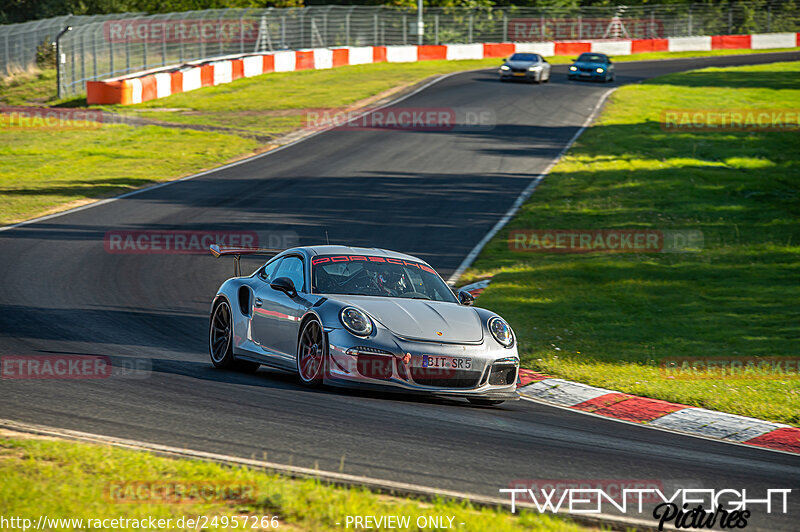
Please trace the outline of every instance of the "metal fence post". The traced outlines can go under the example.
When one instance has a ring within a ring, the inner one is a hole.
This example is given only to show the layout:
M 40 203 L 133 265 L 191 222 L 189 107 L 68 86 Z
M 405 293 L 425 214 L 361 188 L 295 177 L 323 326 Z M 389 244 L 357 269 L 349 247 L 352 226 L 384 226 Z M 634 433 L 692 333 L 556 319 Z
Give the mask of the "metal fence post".
M 468 33 L 468 43 L 473 43 L 473 16 L 472 11 L 469 16 Z
M 244 35 L 245 31 L 244 26 L 244 21 L 246 10 L 245 10 L 240 17 L 240 54 L 244 54 Z
M 222 31 L 223 27 L 223 19 L 221 15 L 217 19 L 216 37 L 219 43 L 218 50 L 218 55 L 224 55 L 224 35 Z
M 729 35 L 733 33 L 733 15 L 732 6 L 730 3 L 728 6 L 728 30 L 727 34 Z
M 772 19 L 771 10 L 771 4 L 767 4 L 767 27 L 766 32 L 769 33 L 771 32 L 771 17 Z
M 379 32 L 378 19 L 378 15 L 376 12 L 374 15 L 374 46 L 377 46 L 379 43 Z
M 540 36 L 543 41 L 545 38 L 545 30 L 546 32 L 545 23 L 545 18 L 543 13 L 541 13 L 540 16 Z
M 651 10 L 650 17 L 650 28 L 649 35 L 651 39 L 656 38 L 655 35 L 655 14 L 654 10 Z
M 504 9 L 503 14 L 503 36 L 502 41 L 504 42 L 508 42 L 508 20 L 507 13 Z
M 688 30 L 687 35 L 690 36 L 692 35 L 692 6 L 693 5 L 689 4 L 688 9 Z
M 112 77 L 115 72 L 114 63 L 114 41 L 113 39 L 109 39 L 109 70 Z
M 346 38 L 345 42 L 346 46 L 350 46 L 350 12 L 348 12 L 345 16 L 345 30 Z
M 582 39 L 582 17 L 579 13 L 578 18 L 578 38 L 579 40 Z
M 92 37 L 92 48 L 93 70 L 93 79 L 98 79 L 97 68 L 97 37 L 96 30 Z
M 129 36 L 126 35 L 126 45 L 125 49 L 126 63 L 126 68 L 125 72 L 130 72 L 130 40 Z
M 5 34 L 4 61 L 4 68 L 7 75 L 9 72 L 9 64 L 10 62 L 9 58 L 10 54 L 9 53 L 9 40 L 8 33 Z
M 166 65 L 167 63 L 167 53 L 166 36 L 166 32 L 162 26 L 162 55 L 162 63 L 161 61 L 162 66 Z
M 407 23 L 407 16 L 403 15 L 402 19 L 403 35 L 403 44 L 406 45 L 408 44 L 407 39 L 407 32 L 408 28 Z
M 146 35 L 142 40 L 142 49 L 143 65 L 144 69 L 147 69 L 148 65 L 148 47 L 147 40 L 148 42 L 149 29 Z
M 81 81 L 86 79 L 85 72 L 85 46 L 84 33 L 82 30 L 80 38 L 80 47 L 81 45 L 80 54 L 81 77 Z

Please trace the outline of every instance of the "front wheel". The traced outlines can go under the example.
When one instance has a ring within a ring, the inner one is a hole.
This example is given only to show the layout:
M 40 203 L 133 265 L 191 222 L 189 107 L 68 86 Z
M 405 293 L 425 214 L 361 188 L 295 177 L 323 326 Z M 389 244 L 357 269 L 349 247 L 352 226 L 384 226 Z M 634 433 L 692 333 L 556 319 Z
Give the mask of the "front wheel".
M 235 359 L 232 348 L 233 328 L 233 321 L 230 307 L 227 302 L 223 300 L 215 307 L 210 320 L 209 333 L 209 351 L 212 362 L 215 367 L 223 369 L 234 369 L 246 372 L 254 372 L 261 366 L 257 363 Z
M 298 344 L 296 362 L 297 360 L 297 369 L 301 382 L 305 385 L 314 387 L 322 384 L 323 380 L 327 357 L 327 350 L 323 331 L 319 322 L 315 319 L 311 319 L 303 327 Z
M 491 406 L 498 405 L 504 402 L 504 400 L 495 400 L 480 398 L 468 398 L 469 402 L 475 405 L 484 406 Z

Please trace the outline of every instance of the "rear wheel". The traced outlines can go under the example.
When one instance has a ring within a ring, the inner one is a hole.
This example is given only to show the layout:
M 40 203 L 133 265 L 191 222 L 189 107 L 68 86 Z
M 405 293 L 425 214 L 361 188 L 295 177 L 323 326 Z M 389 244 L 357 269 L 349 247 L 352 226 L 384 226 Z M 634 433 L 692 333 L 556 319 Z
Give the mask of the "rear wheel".
M 484 406 L 491 406 L 498 405 L 504 402 L 504 400 L 495 400 L 480 398 L 468 398 L 469 402 L 475 405 Z
M 324 335 L 320 323 L 315 319 L 311 319 L 304 326 L 300 335 L 300 340 L 298 344 L 297 361 L 297 369 L 302 383 L 308 386 L 319 386 L 323 381 L 324 373 L 326 365 L 327 355 Z
M 215 307 L 210 320 L 209 333 L 209 351 L 213 365 L 218 368 L 225 369 L 234 369 L 246 372 L 253 372 L 257 370 L 260 365 L 251 361 L 236 360 L 233 353 L 232 346 L 233 330 L 231 309 L 227 302 L 223 300 Z

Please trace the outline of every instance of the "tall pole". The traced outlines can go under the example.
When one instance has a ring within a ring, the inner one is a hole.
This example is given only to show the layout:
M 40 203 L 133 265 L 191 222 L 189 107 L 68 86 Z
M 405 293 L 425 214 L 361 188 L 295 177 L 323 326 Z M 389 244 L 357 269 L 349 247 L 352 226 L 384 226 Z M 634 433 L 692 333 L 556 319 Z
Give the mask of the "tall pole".
M 55 47 L 56 51 L 57 83 L 57 99 L 61 100 L 64 95 L 62 87 L 62 54 L 60 40 L 68 31 L 72 30 L 72 26 L 66 26 L 56 37 L 53 43 Z
M 422 45 L 423 43 L 424 26 L 423 23 L 423 0 L 418 0 L 418 8 L 417 23 L 418 45 Z

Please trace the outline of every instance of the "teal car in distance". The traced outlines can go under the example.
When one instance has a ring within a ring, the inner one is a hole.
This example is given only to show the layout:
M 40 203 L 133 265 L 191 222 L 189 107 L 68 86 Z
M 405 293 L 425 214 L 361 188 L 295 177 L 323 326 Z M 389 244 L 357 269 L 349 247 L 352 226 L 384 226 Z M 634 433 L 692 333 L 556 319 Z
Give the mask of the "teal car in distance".
M 606 54 L 589 52 L 580 55 L 569 68 L 568 75 L 568 79 L 573 80 L 581 79 L 590 80 L 597 80 L 605 82 L 610 82 L 615 80 L 614 65 Z

